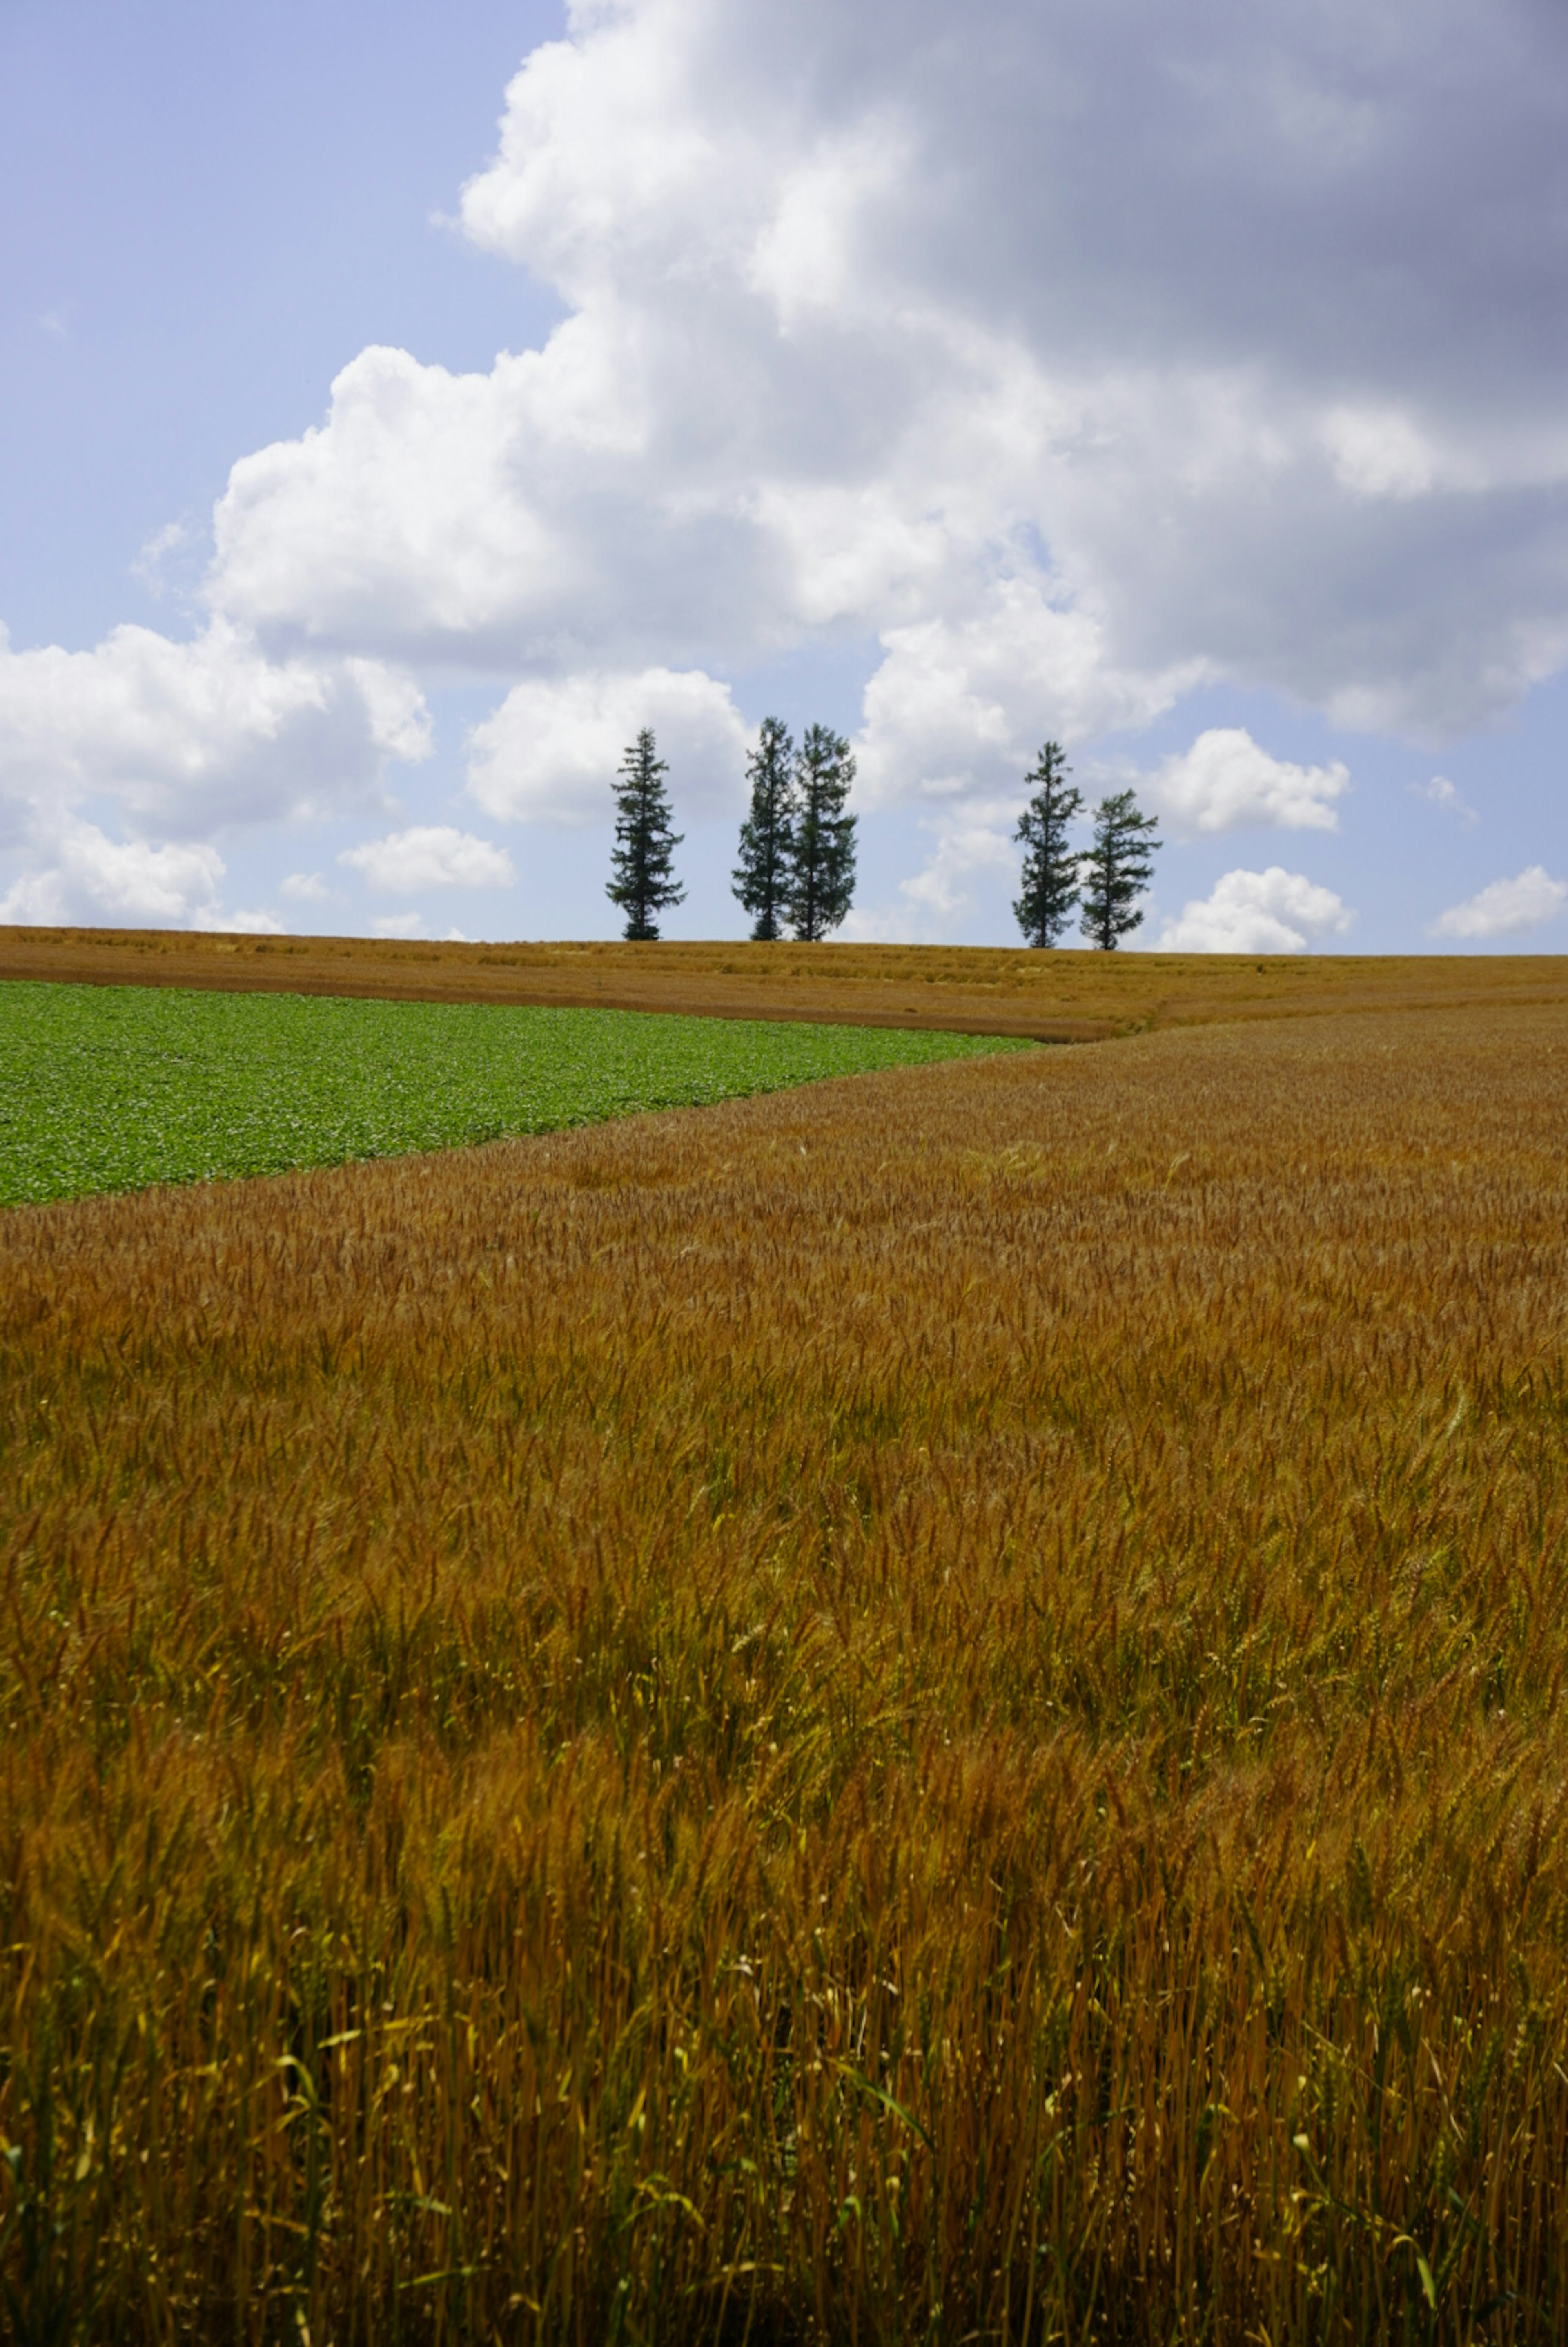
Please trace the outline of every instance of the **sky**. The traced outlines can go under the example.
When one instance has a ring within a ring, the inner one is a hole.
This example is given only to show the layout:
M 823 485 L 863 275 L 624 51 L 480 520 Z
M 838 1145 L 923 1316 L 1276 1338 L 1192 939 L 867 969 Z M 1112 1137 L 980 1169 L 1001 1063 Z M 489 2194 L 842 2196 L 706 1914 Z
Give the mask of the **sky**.
M 311 0 L 223 10 L 171 0 L 0 0 L 0 921 L 500 938 L 616 936 L 606 894 L 616 767 L 643 724 L 667 762 L 687 895 L 666 936 L 744 937 L 730 878 L 759 720 L 834 725 L 854 747 L 860 877 L 846 938 L 1016 944 L 1017 819 L 1041 743 L 1062 742 L 1086 805 L 1132 786 L 1163 839 L 1136 947 L 1265 953 L 1568 948 L 1568 11 L 1548 0 Z

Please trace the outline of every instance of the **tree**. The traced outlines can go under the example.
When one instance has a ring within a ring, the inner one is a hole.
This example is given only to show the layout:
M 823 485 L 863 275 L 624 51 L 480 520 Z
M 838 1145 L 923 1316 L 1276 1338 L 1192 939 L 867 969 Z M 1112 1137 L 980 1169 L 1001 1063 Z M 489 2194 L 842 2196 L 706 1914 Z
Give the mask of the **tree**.
M 748 755 L 748 775 L 751 789 L 750 811 L 740 830 L 740 860 L 733 874 L 734 894 L 753 920 L 752 940 L 769 943 L 781 939 L 788 916 L 795 852 L 796 793 L 793 742 L 782 721 L 769 716 L 761 723 L 758 749 Z
M 1140 813 L 1132 789 L 1108 795 L 1095 811 L 1094 843 L 1084 860 L 1083 932 L 1101 950 L 1115 950 L 1121 938 L 1141 925 L 1143 915 L 1133 901 L 1146 888 L 1153 874 L 1153 855 L 1159 846 L 1156 819 Z
M 1069 771 L 1061 746 L 1052 740 L 1043 745 L 1036 766 L 1023 779 L 1039 786 L 1022 814 L 1014 838 L 1026 847 L 1022 874 L 1022 895 L 1013 907 L 1028 947 L 1054 948 L 1066 926 L 1071 911 L 1079 902 L 1082 856 L 1064 844 L 1067 826 L 1082 811 L 1081 792 L 1064 781 Z
M 806 731 L 795 764 L 796 805 L 789 908 L 794 936 L 802 942 L 818 942 L 842 921 L 851 904 L 855 876 L 855 817 L 845 810 L 856 767 L 846 739 L 815 723 Z
M 656 941 L 659 935 L 656 915 L 684 901 L 685 891 L 673 880 L 673 852 L 685 835 L 672 833 L 670 807 L 662 780 L 668 768 L 657 755 L 654 732 L 645 727 L 624 754 L 616 794 L 617 810 L 612 879 L 606 887 L 609 898 L 627 913 L 624 935 L 628 941 Z

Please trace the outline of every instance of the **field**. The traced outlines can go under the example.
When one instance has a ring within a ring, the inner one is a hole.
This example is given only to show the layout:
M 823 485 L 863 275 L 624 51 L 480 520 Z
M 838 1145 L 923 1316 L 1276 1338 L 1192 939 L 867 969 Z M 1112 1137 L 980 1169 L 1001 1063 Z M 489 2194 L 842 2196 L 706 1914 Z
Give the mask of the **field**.
M 1568 2329 L 1568 1024 L 1548 965 L 1472 970 L 1469 1005 L 1267 1017 L 879 1074 L 461 1153 L 18 1210 L 0 1217 L 0 1831 L 1 2258 L 14 2335 L 54 2342 L 1147 2341 L 1560 2340 Z
M 0 981 L 0 1206 L 166 1183 L 263 1174 L 546 1131 L 648 1109 L 707 1103 L 839 1074 L 1013 1048 L 1007 1042 L 936 1034 L 585 1010 Z
M 1485 1002 L 1568 1007 L 1568 958 L 1534 956 L 1440 957 L 1222 956 L 827 944 L 657 943 L 452 943 L 0 927 L 0 979 L 561 1007 L 603 1007 L 771 1020 L 796 1020 L 1011 1035 L 1048 1041 L 1089 1040 L 1171 1025 L 1370 1010 L 1399 1014 Z

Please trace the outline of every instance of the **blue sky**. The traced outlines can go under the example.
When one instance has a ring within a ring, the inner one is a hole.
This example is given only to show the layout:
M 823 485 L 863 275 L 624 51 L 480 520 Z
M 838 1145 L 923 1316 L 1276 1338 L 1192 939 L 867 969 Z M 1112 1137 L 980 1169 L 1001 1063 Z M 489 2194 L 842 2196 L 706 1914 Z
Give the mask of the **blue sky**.
M 0 295 L 0 918 L 499 936 L 614 935 L 604 884 L 617 747 L 650 721 L 669 760 L 688 896 L 668 935 L 743 935 L 728 885 L 748 739 L 763 713 L 840 726 L 859 756 L 862 877 L 850 935 L 1010 943 L 1021 777 L 1047 733 L 1064 741 L 1086 796 L 1133 782 L 1166 835 L 1140 944 L 1245 950 L 1561 949 L 1568 882 L 1558 805 L 1568 724 L 1567 20 L 1546 0 L 1325 0 L 1310 13 L 1283 0 L 990 0 L 960 15 L 932 0 L 585 0 L 578 6 L 278 5 L 267 11 L 0 0 L 0 160 L 9 260 Z

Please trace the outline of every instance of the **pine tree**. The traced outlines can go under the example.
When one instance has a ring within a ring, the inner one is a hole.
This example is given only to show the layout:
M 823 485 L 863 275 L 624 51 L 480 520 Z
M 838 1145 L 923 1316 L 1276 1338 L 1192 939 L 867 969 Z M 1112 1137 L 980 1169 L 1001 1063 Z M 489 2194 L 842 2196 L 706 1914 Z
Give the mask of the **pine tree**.
M 1022 814 L 1014 838 L 1026 847 L 1022 874 L 1022 895 L 1013 907 L 1028 947 L 1042 948 L 1054 947 L 1080 897 L 1081 856 L 1065 846 L 1066 826 L 1082 812 L 1082 793 L 1064 780 L 1069 771 L 1061 746 L 1052 740 L 1043 745 L 1036 766 L 1023 779 L 1038 787 Z
M 795 763 L 796 808 L 789 910 L 794 936 L 802 942 L 819 942 L 843 920 L 852 902 L 855 876 L 855 817 L 845 810 L 856 768 L 846 739 L 816 723 L 807 730 Z
M 1108 795 L 1095 811 L 1094 844 L 1084 860 L 1083 934 L 1102 950 L 1115 950 L 1121 938 L 1141 925 L 1143 915 L 1134 900 L 1146 888 L 1153 874 L 1153 855 L 1159 846 L 1156 819 L 1140 813 L 1132 789 Z
M 657 758 L 654 732 L 645 727 L 624 754 L 616 794 L 617 810 L 612 879 L 606 886 L 607 896 L 627 914 L 624 935 L 628 941 L 656 941 L 659 935 L 656 915 L 684 901 L 685 891 L 673 880 L 673 852 L 685 835 L 672 833 L 670 805 L 662 782 L 668 767 Z
M 793 742 L 782 721 L 769 716 L 761 723 L 758 749 L 748 755 L 748 775 L 751 788 L 750 811 L 740 830 L 740 860 L 733 874 L 734 894 L 753 920 L 752 940 L 769 943 L 781 939 L 788 914 L 795 846 L 796 796 Z

